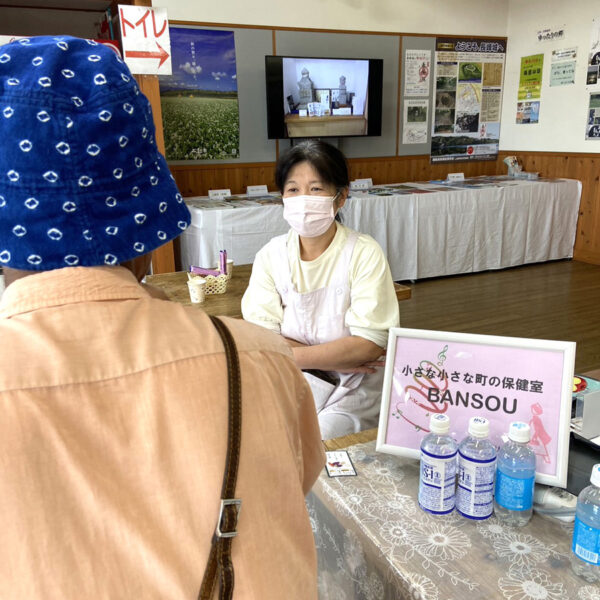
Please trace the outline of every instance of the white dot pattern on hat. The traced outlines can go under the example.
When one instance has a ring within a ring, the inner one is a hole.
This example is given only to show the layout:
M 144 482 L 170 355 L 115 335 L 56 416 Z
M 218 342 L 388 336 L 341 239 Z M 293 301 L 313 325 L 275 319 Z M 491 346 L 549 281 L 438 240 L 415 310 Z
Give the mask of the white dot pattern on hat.
M 8 150 L 0 155 L 0 263 L 11 267 L 37 270 L 96 264 L 115 265 L 156 248 L 189 227 L 190 215 L 163 158 L 156 150 L 150 105 L 124 63 L 105 45 L 66 36 L 40 37 L 17 41 L 0 47 L 0 137 Z
M 55 145 L 56 150 L 61 154 L 66 155 L 70 153 L 70 148 L 69 144 L 64 141 L 62 141 Z

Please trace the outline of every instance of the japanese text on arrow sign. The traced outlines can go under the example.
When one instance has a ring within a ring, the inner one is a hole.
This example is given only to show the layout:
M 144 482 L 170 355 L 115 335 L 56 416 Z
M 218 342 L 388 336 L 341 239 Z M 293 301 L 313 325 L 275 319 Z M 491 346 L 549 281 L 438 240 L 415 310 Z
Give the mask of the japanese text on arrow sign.
M 172 75 L 170 39 L 167 12 L 166 8 L 155 8 L 140 6 L 119 5 L 119 15 L 124 59 L 133 74 L 143 74 Z

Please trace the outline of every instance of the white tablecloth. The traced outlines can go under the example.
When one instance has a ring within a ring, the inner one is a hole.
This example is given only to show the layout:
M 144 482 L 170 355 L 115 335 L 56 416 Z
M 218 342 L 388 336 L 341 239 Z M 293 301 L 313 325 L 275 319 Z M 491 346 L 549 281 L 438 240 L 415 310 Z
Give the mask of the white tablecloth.
M 274 237 L 287 232 L 289 227 L 282 217 L 283 207 L 279 204 L 272 204 L 253 206 L 246 208 L 238 206 L 244 201 L 235 201 L 232 208 L 214 208 L 214 204 L 203 198 L 186 198 L 186 203 L 192 215 L 191 225 L 180 238 L 181 258 L 181 266 L 186 271 L 190 265 L 210 268 L 218 265 L 219 250 L 226 249 L 229 257 L 237 264 L 252 264 L 258 250 Z
M 581 182 L 566 179 L 530 181 L 486 178 L 467 180 L 464 188 L 442 186 L 432 183 L 406 183 L 401 190 L 392 186 L 384 186 L 370 192 L 352 192 L 341 212 L 343 222 L 351 228 L 370 235 L 378 241 L 386 254 L 394 280 L 408 280 L 502 268 L 524 264 L 572 257 L 581 190 Z M 182 267 L 186 268 L 191 264 L 209 267 L 217 264 L 219 249 L 226 248 L 229 257 L 239 264 L 252 263 L 256 253 L 269 239 L 288 230 L 279 205 L 210 209 L 203 208 L 202 199 L 190 197 L 187 201 L 192 213 L 192 225 L 183 235 L 181 241 Z M 411 186 L 425 193 L 406 193 Z

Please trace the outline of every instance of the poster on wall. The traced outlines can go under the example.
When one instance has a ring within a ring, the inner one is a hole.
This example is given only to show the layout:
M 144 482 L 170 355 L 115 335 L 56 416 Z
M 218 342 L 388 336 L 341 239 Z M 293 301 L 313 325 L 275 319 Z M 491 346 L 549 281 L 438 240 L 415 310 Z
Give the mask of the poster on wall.
M 416 50 L 406 49 L 405 54 L 404 70 L 405 76 L 404 96 L 429 96 L 429 91 L 431 64 L 431 50 Z
M 542 78 L 544 54 L 538 54 L 536 55 L 526 56 L 521 58 L 520 75 L 519 81 L 518 96 L 518 101 L 526 100 L 539 99 L 541 95 Z
M 535 124 L 539 122 L 540 101 L 532 101 L 530 102 L 517 102 L 516 124 Z
M 427 142 L 427 118 L 429 98 L 406 98 L 404 101 L 404 114 L 402 144 L 418 144 Z
M 589 56 L 588 56 L 587 85 L 596 85 L 599 83 L 600 55 L 600 17 L 597 17 L 592 20 L 592 25 Z
M 565 61 L 567 62 L 554 63 L 551 65 L 550 80 L 550 86 L 553 87 L 574 84 L 575 80 L 576 61 Z
M 432 122 L 431 163 L 473 160 L 495 160 L 498 153 L 503 76 L 506 48 L 505 40 L 496 40 L 456 38 L 436 38 L 434 112 Z
M 552 63 L 570 60 L 576 60 L 577 56 L 577 47 L 571 47 L 569 48 L 556 49 L 552 51 L 551 59 Z
M 391 328 L 389 335 L 376 450 L 418 459 L 421 440 L 428 434 L 431 414 L 446 414 L 450 420 L 450 435 L 458 442 L 466 437 L 469 419 L 474 416 L 486 417 L 490 424 L 490 441 L 498 448 L 512 421 L 528 422 L 531 432 L 530 447 L 536 455 L 536 480 L 547 485 L 566 485 L 575 351 L 575 342 L 552 341 L 399 328 Z
M 190 160 L 194 161 L 235 159 L 239 157 L 239 119 L 234 31 L 212 30 L 178 27 L 170 27 L 173 75 L 159 78 L 166 156 L 169 161 Z
M 590 94 L 589 103 L 587 124 L 586 127 L 586 134 L 585 139 L 593 139 L 597 140 L 600 139 L 600 92 L 595 94 Z

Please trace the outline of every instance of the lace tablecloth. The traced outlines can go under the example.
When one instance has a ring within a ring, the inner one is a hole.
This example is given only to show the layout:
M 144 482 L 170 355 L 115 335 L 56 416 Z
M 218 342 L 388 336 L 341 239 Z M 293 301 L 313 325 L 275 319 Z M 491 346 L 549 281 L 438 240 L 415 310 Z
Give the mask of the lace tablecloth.
M 502 526 L 494 516 L 484 522 L 473 522 L 453 513 L 447 516 L 433 517 L 423 512 L 417 504 L 418 461 L 375 452 L 375 441 L 346 448 L 359 474 L 355 477 L 329 478 L 324 471 L 307 500 L 318 553 L 319 591 L 321 600 L 502 600 L 600 600 L 600 586 L 589 584 L 572 573 L 569 562 L 573 526 L 535 515 L 527 526 L 518 529 Z

